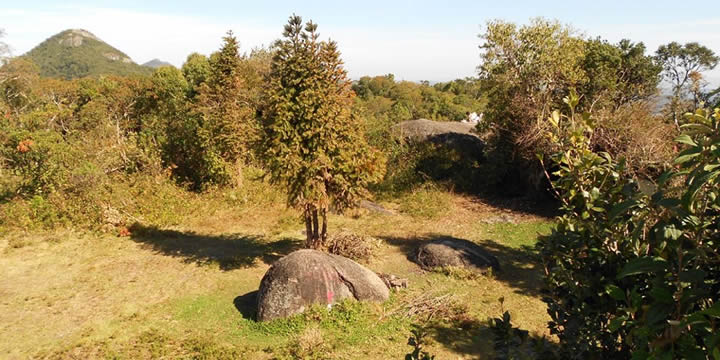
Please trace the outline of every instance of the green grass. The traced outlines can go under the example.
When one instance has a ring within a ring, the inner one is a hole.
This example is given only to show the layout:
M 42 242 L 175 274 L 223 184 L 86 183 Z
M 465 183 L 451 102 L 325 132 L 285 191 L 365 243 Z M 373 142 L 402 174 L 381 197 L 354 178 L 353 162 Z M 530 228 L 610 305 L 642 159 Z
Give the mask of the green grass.
M 452 195 L 435 187 L 429 186 L 425 186 L 402 195 L 398 199 L 400 203 L 399 210 L 406 214 L 415 217 L 432 219 L 447 214 L 450 207 Z
M 508 246 L 515 248 L 530 247 L 534 246 L 537 239 L 538 235 L 549 235 L 554 225 L 552 222 L 545 220 L 536 220 L 527 222 L 513 223 L 479 224 L 477 230 L 481 233 L 490 238 L 502 239 L 503 243 Z
M 439 358 L 488 358 L 492 352 L 491 334 L 487 325 L 488 318 L 500 316 L 503 309 L 511 312 L 514 324 L 538 336 L 547 335 L 548 316 L 539 291 L 543 281 L 532 248 L 539 234 L 547 234 L 553 226 L 549 219 L 525 214 L 513 214 L 516 223 L 484 223 L 482 219 L 509 211 L 498 209 L 474 199 L 430 189 L 385 201 L 381 204 L 399 215 L 385 215 L 358 210 L 350 216 L 331 215 L 330 232 L 345 230 L 378 239 L 380 243 L 367 266 L 374 271 L 394 274 L 409 280 L 409 288 L 392 294 L 391 300 L 381 304 L 347 302 L 335 306 L 331 311 L 319 306 L 292 318 L 262 323 L 254 321 L 254 303 L 248 294 L 258 289 L 260 279 L 273 261 L 301 245 L 303 227 L 294 211 L 284 208 L 282 195 L 263 184 L 249 182 L 249 190 L 214 190 L 165 202 L 138 199 L 128 203 L 127 212 L 156 222 L 142 225 L 129 237 L 66 230 L 15 232 L 0 237 L 0 268 L 7 269 L 2 285 L 3 301 L 0 305 L 0 324 L 13 324 L 13 332 L 0 339 L 0 358 L 133 358 L 362 359 L 403 358 L 411 349 L 407 344 L 412 323 L 428 329 L 430 343 L 426 349 Z M 439 236 L 454 237 L 477 242 L 500 259 L 502 272 L 474 277 L 463 276 L 458 272 L 423 272 L 407 257 L 420 242 Z M 417 301 L 427 298 L 445 298 L 428 321 L 428 312 L 413 313 Z M 178 215 L 178 206 L 193 207 L 184 215 Z M 501 297 L 505 298 L 504 309 L 497 301 Z M 440 210 L 426 210 L 433 205 Z

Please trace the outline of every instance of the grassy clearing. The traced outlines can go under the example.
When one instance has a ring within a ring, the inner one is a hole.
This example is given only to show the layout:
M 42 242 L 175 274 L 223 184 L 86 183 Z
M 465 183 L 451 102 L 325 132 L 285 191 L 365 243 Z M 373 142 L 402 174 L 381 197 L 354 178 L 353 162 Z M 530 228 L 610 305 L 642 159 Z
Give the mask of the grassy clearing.
M 547 316 L 540 296 L 541 274 L 530 249 L 539 234 L 550 232 L 550 220 L 517 210 L 517 206 L 490 205 L 477 199 L 446 193 L 417 194 L 384 201 L 382 205 L 398 213 L 390 216 L 359 209 L 346 216 L 334 215 L 330 218 L 331 231 L 346 230 L 381 240 L 375 254 L 366 266 L 375 271 L 389 273 L 409 279 L 410 288 L 393 294 L 391 300 L 383 304 L 342 303 L 332 311 L 319 307 L 294 318 L 266 323 L 255 323 L 253 294 L 270 263 L 302 245 L 302 226 L 293 212 L 285 209 L 279 197 L 235 191 L 208 194 L 205 201 L 190 200 L 195 208 L 178 219 L 164 220 L 161 212 L 151 217 L 160 221 L 133 226 L 129 237 L 62 230 L 19 233 L 7 232 L 0 241 L 0 266 L 6 273 L 0 285 L 0 358 L 209 358 L 287 359 L 292 358 L 374 359 L 401 358 L 411 349 L 406 345 L 412 322 L 427 327 L 432 340 L 428 350 L 442 358 L 487 358 L 493 350 L 486 319 L 501 315 L 500 296 L 505 298 L 504 308 L 511 312 L 514 324 L 536 335 L 546 335 Z M 467 277 L 422 271 L 407 258 L 420 241 L 438 236 L 463 238 L 480 243 L 500 259 L 502 271 L 485 276 Z M 428 321 L 428 313 L 411 314 L 422 299 L 442 298 L 439 311 Z M 428 204 L 429 198 L 443 200 L 432 204 L 441 210 L 418 210 L 417 204 Z

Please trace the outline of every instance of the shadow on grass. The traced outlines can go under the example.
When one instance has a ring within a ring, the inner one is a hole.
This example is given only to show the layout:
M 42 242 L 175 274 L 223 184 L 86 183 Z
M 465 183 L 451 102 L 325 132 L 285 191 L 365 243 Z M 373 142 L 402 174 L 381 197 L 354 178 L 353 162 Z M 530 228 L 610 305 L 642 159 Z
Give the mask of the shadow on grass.
M 255 321 L 257 313 L 257 300 L 258 290 L 255 290 L 243 295 L 238 296 L 234 299 L 233 303 L 235 307 L 242 315 L 246 319 Z
M 514 197 L 500 196 L 496 194 L 486 193 L 478 193 L 476 194 L 471 194 L 474 201 L 517 214 L 537 216 L 548 219 L 552 219 L 559 215 L 559 202 L 549 196 L 518 196 Z
M 506 284 L 514 289 L 516 293 L 540 298 L 543 284 L 542 271 L 533 248 L 528 246 L 517 248 L 510 247 L 491 240 L 483 240 L 477 243 L 489 253 L 497 258 L 501 269 L 493 272 L 493 278 Z M 417 249 L 423 242 L 437 240 L 463 240 L 450 236 L 435 234 L 430 234 L 425 236 L 405 237 L 379 237 L 389 244 L 400 248 L 410 262 L 414 262 Z
M 446 348 L 463 355 L 463 359 L 561 359 L 559 345 L 551 341 L 546 337 L 528 333 L 507 323 L 493 323 L 490 319 L 483 321 L 476 319 L 458 319 L 447 321 L 434 321 L 421 326 L 434 341 L 441 344 Z M 501 316 L 496 320 L 502 320 Z M 525 335 L 519 335 L 523 331 Z
M 469 356 L 463 357 L 473 359 L 488 358 L 488 355 L 493 353 L 493 342 L 492 333 L 488 326 L 488 322 L 482 322 L 478 320 L 454 320 L 442 322 L 432 322 L 424 326 L 425 330 L 436 342 L 441 344 L 446 348 L 458 353 Z
M 216 235 L 209 235 L 171 230 L 161 229 L 155 226 L 146 226 L 136 223 L 130 227 L 131 239 L 159 253 L 176 257 L 183 257 L 187 263 L 209 264 L 217 263 L 222 270 L 230 270 L 253 266 L 258 259 L 269 264 L 301 247 L 301 242 L 295 239 L 286 238 L 271 242 L 262 236 L 242 234 Z

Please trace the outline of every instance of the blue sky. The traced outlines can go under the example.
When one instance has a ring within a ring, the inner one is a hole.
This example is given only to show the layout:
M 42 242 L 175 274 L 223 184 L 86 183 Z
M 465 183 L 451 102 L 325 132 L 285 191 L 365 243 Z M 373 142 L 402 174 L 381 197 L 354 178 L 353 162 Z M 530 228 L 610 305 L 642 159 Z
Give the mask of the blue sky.
M 442 81 L 474 75 L 479 62 L 478 35 L 487 20 L 498 18 L 521 23 L 538 16 L 557 19 L 572 26 L 589 36 L 601 36 L 612 41 L 628 38 L 634 41 L 643 41 L 652 52 L 661 44 L 671 41 L 699 41 L 720 54 L 720 1 L 501 1 L 371 1 L 351 2 L 329 1 L 147 1 L 31 1 L 0 4 L 0 27 L 7 31 L 6 39 L 16 55 L 22 54 L 49 36 L 68 28 L 83 28 L 123 51 L 139 63 L 158 58 L 180 65 L 189 53 L 196 51 L 207 54 L 218 48 L 224 31 L 233 29 L 245 50 L 268 43 L 279 37 L 287 17 L 294 12 L 318 23 L 322 37 L 331 37 L 338 42 L 351 77 L 394 73 L 399 79 Z M 720 70 L 707 74 L 713 83 L 720 83 Z

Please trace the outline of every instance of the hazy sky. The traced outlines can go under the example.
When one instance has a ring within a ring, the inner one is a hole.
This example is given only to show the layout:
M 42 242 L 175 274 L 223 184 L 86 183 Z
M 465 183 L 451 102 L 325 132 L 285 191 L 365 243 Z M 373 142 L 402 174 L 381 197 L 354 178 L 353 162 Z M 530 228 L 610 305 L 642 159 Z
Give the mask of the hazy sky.
M 720 1 L 641 1 L 635 0 L 613 1 L 440 1 L 302 1 L 225 1 L 203 0 L 185 1 L 125 0 L 121 2 L 105 1 L 4 1 L 0 6 L 0 27 L 7 31 L 6 41 L 12 47 L 14 55 L 19 55 L 56 33 L 69 28 L 83 28 L 126 53 L 140 64 L 156 57 L 179 66 L 190 52 L 210 53 L 220 46 L 221 38 L 228 29 L 232 29 L 246 51 L 279 38 L 288 16 L 294 13 L 315 21 L 323 38 L 330 37 L 338 42 L 351 77 L 394 73 L 398 79 L 442 81 L 474 75 L 479 61 L 478 36 L 487 20 L 500 19 L 523 23 L 532 17 L 556 18 L 593 37 L 600 36 L 614 42 L 624 38 L 644 42 L 652 52 L 661 44 L 673 41 L 684 42 L 697 41 L 720 53 Z M 720 83 L 720 70 L 716 70 L 708 76 L 714 84 Z

